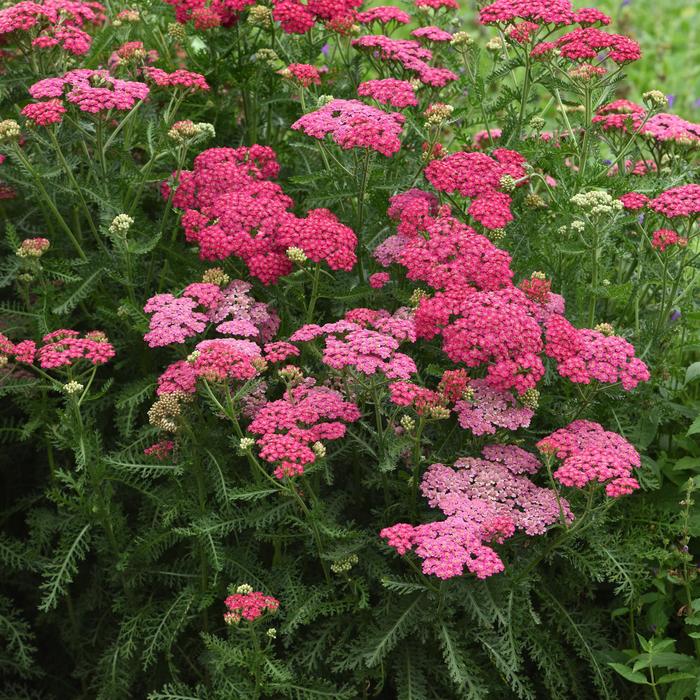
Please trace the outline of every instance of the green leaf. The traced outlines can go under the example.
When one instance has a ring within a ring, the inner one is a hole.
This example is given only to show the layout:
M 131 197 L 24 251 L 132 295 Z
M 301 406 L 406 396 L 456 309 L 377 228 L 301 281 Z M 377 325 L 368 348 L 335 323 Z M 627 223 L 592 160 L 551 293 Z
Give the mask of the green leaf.
M 625 665 L 617 663 L 609 663 L 608 665 L 629 681 L 638 684 L 644 684 L 648 685 L 649 683 L 646 677 L 642 673 L 634 671 Z
M 691 382 L 699 378 L 700 378 L 700 361 L 698 361 L 693 363 L 686 369 L 685 380 L 686 385 Z
M 681 680 L 688 680 L 696 678 L 696 675 L 694 674 L 683 672 L 675 672 L 673 673 L 665 674 L 655 680 L 658 684 L 662 684 L 675 682 Z
M 698 415 L 693 422 L 689 428 L 687 432 L 687 437 L 695 434 L 700 433 L 700 415 Z

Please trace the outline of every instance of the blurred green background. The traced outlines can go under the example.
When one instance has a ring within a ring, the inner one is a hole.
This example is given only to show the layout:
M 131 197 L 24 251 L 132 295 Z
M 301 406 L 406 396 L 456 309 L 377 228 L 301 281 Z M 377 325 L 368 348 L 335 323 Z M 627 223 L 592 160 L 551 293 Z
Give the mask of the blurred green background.
M 698 28 L 700 21 L 700 0 L 591 0 L 584 2 L 574 0 L 574 6 L 579 7 L 587 5 L 597 7 L 613 17 L 611 31 L 630 35 L 641 44 L 643 55 L 641 60 L 627 67 L 630 99 L 638 99 L 643 91 L 657 88 L 669 96 L 671 103 L 670 111 L 692 121 L 700 121 L 700 34 Z

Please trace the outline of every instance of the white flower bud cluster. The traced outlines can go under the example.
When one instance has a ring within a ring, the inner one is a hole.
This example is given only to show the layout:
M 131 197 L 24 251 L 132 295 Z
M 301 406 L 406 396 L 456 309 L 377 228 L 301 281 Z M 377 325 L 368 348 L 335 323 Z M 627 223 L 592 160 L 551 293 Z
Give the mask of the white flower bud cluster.
M 571 198 L 571 203 L 593 215 L 608 215 L 616 213 L 623 209 L 623 205 L 621 201 L 612 197 L 607 191 L 601 190 L 594 190 L 589 192 L 579 193 Z

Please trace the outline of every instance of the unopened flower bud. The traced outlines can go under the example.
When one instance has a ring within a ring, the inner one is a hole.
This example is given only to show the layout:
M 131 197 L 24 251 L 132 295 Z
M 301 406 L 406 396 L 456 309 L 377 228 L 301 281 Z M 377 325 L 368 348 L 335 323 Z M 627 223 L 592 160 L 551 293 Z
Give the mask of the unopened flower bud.
M 403 429 L 407 432 L 411 432 L 415 429 L 416 425 L 415 420 L 411 416 L 407 415 L 403 415 L 400 420 L 400 424 Z
M 253 26 L 266 29 L 272 27 L 272 11 L 267 7 L 263 5 L 255 5 L 250 8 L 246 19 L 247 23 Z
M 503 43 L 500 37 L 493 37 L 486 43 L 485 48 L 489 51 L 496 53 L 501 51 L 503 47 Z
M 658 90 L 651 90 L 643 93 L 643 101 L 650 106 L 658 108 L 668 106 L 668 99 L 666 95 L 662 92 Z
M 422 289 L 417 289 L 413 291 L 409 300 L 409 304 L 414 308 L 418 306 L 421 300 L 429 296 L 428 292 Z
M 533 410 L 537 409 L 539 405 L 540 392 L 536 389 L 530 388 L 523 393 L 520 397 L 520 400 L 523 405 Z
M 14 120 L 9 119 L 0 121 L 0 143 L 7 141 L 16 141 L 19 139 L 21 132 L 20 125 Z
M 271 639 L 276 639 L 277 637 L 277 632 L 276 628 L 272 627 L 269 627 L 266 632 L 266 636 Z
M 205 283 L 214 284 L 223 287 L 229 283 L 230 279 L 229 275 L 224 272 L 222 268 L 216 267 L 205 271 L 202 277 L 202 282 Z
M 183 42 L 187 39 L 187 32 L 185 26 L 182 24 L 176 22 L 174 23 L 169 23 L 167 29 L 167 34 L 172 38 L 178 41 Z
M 542 117 L 538 116 L 533 116 L 530 120 L 529 125 L 532 130 L 536 132 L 540 132 L 544 129 L 546 122 Z
M 126 214 L 119 214 L 112 221 L 108 229 L 110 234 L 115 235 L 126 236 L 130 228 L 134 224 L 134 219 L 130 216 Z
M 244 437 L 240 439 L 239 446 L 240 450 L 244 452 L 249 451 L 253 447 L 255 443 L 255 439 L 250 437 Z
M 429 126 L 437 126 L 442 124 L 450 118 L 454 110 L 454 107 L 450 105 L 442 103 L 435 103 L 428 106 L 428 108 L 423 112 L 426 119 L 426 124 Z
M 456 46 L 468 46 L 473 45 L 474 41 L 470 34 L 463 31 L 459 31 L 454 33 L 450 43 Z
M 515 191 L 516 186 L 516 182 L 514 178 L 510 175 L 506 174 L 501 177 L 499 183 L 502 190 L 507 193 Z
M 323 459 L 326 456 L 327 452 L 325 445 L 319 441 L 317 441 L 312 445 L 312 449 L 314 453 L 319 459 Z
M 71 396 L 80 392 L 84 390 L 84 385 L 74 380 L 70 381 L 63 385 L 62 389 L 67 395 Z
M 50 246 L 49 240 L 45 238 L 37 237 L 38 238 L 24 239 L 16 251 L 16 255 L 19 257 L 24 258 L 30 257 L 37 258 L 42 256 Z
M 286 255 L 291 262 L 301 265 L 306 262 L 308 258 L 303 249 L 293 246 L 286 249 Z
M 240 584 L 236 589 L 236 593 L 243 595 L 246 595 L 252 593 L 254 589 L 250 584 L 244 583 L 245 584 Z
M 595 325 L 594 330 L 606 336 L 613 336 L 615 333 L 614 328 L 611 324 L 607 323 L 602 323 Z

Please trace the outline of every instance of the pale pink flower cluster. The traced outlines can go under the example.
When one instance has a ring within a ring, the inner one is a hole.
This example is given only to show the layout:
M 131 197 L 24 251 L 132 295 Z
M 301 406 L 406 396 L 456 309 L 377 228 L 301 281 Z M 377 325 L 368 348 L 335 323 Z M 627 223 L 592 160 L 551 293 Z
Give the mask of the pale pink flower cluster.
M 182 224 L 188 241 L 198 244 L 200 257 L 207 260 L 223 259 L 232 256 L 240 257 L 246 264 L 250 273 L 267 284 L 273 283 L 294 269 L 285 251 L 291 247 L 301 248 L 308 258 L 315 262 L 326 262 L 331 269 L 351 270 L 355 263 L 357 239 L 353 231 L 326 209 L 310 210 L 305 218 L 298 217 L 289 211 L 293 203 L 278 184 L 270 181 L 280 171 L 274 151 L 268 147 L 255 145 L 250 147 L 208 149 L 195 158 L 193 171 L 181 171 L 172 201 L 174 206 L 184 210 Z M 166 182 L 163 187 L 163 197 L 171 196 L 171 187 Z
M 356 148 L 364 148 L 376 151 L 388 157 L 399 151 L 401 145 L 400 136 L 405 117 L 399 113 L 386 112 L 356 100 L 335 99 L 318 109 L 304 115 L 292 124 L 292 129 L 302 131 L 308 136 L 321 140 L 330 135 L 335 143 L 345 150 Z
M 388 78 L 386 79 L 376 79 L 370 80 L 360 83 L 357 91 L 359 96 L 370 97 L 380 103 L 401 109 L 419 104 L 414 89 L 409 81 Z
M 356 48 L 372 54 L 375 58 L 395 65 L 400 69 L 399 73 L 406 71 L 414 73 L 420 82 L 433 87 L 443 87 L 448 83 L 458 79 L 455 73 L 445 68 L 429 66 L 428 62 L 433 58 L 432 52 L 415 41 L 399 39 L 394 39 L 381 35 L 365 35 L 353 40 L 352 45 Z
M 578 419 L 565 428 L 560 429 L 538 442 L 537 446 L 541 453 L 553 456 L 562 463 L 554 473 L 554 478 L 564 485 L 581 488 L 590 482 L 606 483 L 606 494 L 611 497 L 626 495 L 639 488 L 637 480 L 632 477 L 633 469 L 641 466 L 640 456 L 633 446 L 619 434 L 607 431 L 598 423 Z
M 387 24 L 394 21 L 398 24 L 408 24 L 411 20 L 410 15 L 396 6 L 375 6 L 357 13 L 356 20 L 359 24 L 368 25 L 376 22 L 380 24 Z
M 475 379 L 470 382 L 469 386 L 473 393 L 471 398 L 457 401 L 454 408 L 460 426 L 471 431 L 476 436 L 495 434 L 498 427 L 513 431 L 523 427 L 528 427 L 535 412 L 530 408 L 520 404 L 510 392 L 497 390 L 492 387 L 483 379 Z
M 290 342 L 307 342 L 320 338 L 324 339 L 322 360 L 324 364 L 338 371 L 349 368 L 366 375 L 373 375 L 380 372 L 390 379 L 406 379 L 417 371 L 415 363 L 407 354 L 397 351 L 402 341 L 414 341 L 416 337 L 412 319 L 401 309 L 394 316 L 385 311 L 375 312 L 369 310 L 353 309 L 354 314 L 339 321 L 322 325 L 307 324 L 295 331 L 290 338 Z M 371 312 L 360 319 L 360 311 Z
M 326 440 L 336 440 L 345 436 L 346 424 L 360 420 L 360 411 L 355 404 L 345 400 L 339 392 L 329 388 L 316 386 L 314 379 L 305 379 L 299 385 L 289 389 L 281 399 L 267 402 L 258 410 L 248 428 L 251 433 L 262 436 L 256 441 L 260 448 L 260 456 L 268 462 L 276 465 L 274 473 L 277 479 L 303 474 L 305 466 L 316 461 L 317 455 L 313 448 L 314 444 Z
M 563 316 L 554 315 L 546 321 L 546 354 L 556 360 L 559 374 L 570 379 L 574 383 L 588 384 L 594 380 L 605 383 L 620 383 L 626 391 L 630 391 L 636 387 L 639 382 L 647 382 L 651 376 L 644 362 L 635 356 L 634 347 L 627 341 L 619 336 L 607 335 L 595 330 L 574 328 Z
M 462 575 L 465 569 L 483 579 L 504 570 L 503 562 L 490 544 L 502 542 L 519 530 L 530 536 L 540 535 L 563 517 L 569 523 L 573 518 L 568 503 L 549 489 L 536 486 L 525 474 L 535 474 L 541 465 L 534 456 L 513 445 L 492 445 L 484 448 L 481 458 L 464 458 L 457 460 L 452 468 L 441 464 L 433 464 L 423 475 L 421 490 L 431 507 L 440 509 L 448 518 L 416 526 L 400 523 L 381 531 L 380 535 L 401 555 L 412 549 L 423 560 L 422 571 L 444 579 Z

